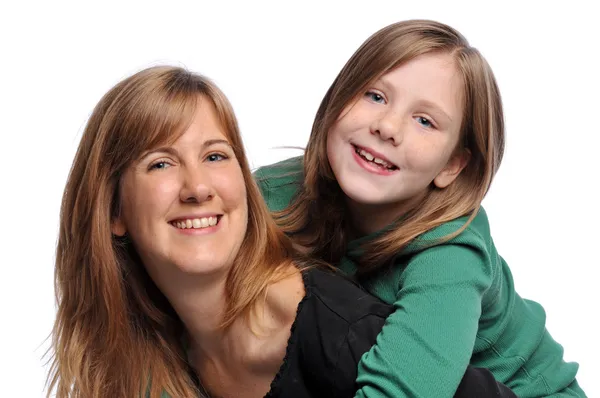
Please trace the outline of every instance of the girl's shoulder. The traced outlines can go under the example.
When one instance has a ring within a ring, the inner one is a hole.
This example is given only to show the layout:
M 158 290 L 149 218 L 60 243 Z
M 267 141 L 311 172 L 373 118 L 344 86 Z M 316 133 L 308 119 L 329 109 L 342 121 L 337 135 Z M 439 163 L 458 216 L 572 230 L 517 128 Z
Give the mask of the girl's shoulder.
M 489 287 L 500 274 L 502 266 L 502 260 L 498 255 L 490 233 L 489 221 L 485 211 L 482 207 L 469 224 L 469 216 L 461 217 L 445 223 L 423 234 L 412 242 L 395 260 L 395 264 L 399 266 L 399 280 L 403 281 L 408 278 L 430 282 L 432 277 L 441 281 L 454 280 L 458 283 L 470 282 L 482 286 Z
M 260 184 L 267 184 L 270 186 L 278 186 L 296 183 L 303 180 L 303 159 L 302 155 L 297 157 L 294 157 L 272 164 L 260 167 L 253 173 L 256 181 Z
M 255 180 L 268 206 L 271 211 L 280 211 L 287 207 L 299 191 L 302 186 L 304 180 L 303 165 L 303 157 L 295 157 L 276 163 L 258 168 L 254 173 Z
M 468 215 L 449 221 L 434 228 L 426 232 L 413 242 L 416 244 L 415 249 L 422 245 L 429 246 L 434 245 L 441 240 L 446 244 L 458 244 L 472 246 L 476 246 L 480 248 L 486 248 L 493 244 L 492 242 L 490 226 L 488 217 L 483 207 L 480 207 L 477 214 L 470 223 L 468 223 L 469 217 Z M 457 230 L 461 232 L 449 240 L 445 240 L 446 237 L 456 234 Z

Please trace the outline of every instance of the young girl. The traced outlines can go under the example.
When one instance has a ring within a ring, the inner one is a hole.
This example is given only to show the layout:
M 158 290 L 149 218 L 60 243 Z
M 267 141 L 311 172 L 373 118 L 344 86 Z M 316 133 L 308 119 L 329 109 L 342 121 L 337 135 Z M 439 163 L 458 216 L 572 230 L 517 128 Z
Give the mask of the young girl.
M 318 110 L 304 158 L 295 158 L 257 170 L 256 175 L 267 203 L 286 232 L 292 236 L 299 247 L 355 276 L 370 293 L 395 306 L 375 344 L 360 360 L 357 380 L 359 397 L 451 397 L 468 364 L 487 368 L 520 397 L 561 396 L 586 396 L 575 380 L 578 364 L 563 362 L 563 349 L 545 329 L 545 312 L 539 304 L 522 298 L 515 291 L 510 270 L 495 248 L 486 216 L 480 205 L 500 164 L 504 147 L 504 129 L 501 99 L 493 73 L 484 58 L 457 31 L 441 23 L 415 20 L 393 24 L 372 35 L 352 56 L 328 90 Z

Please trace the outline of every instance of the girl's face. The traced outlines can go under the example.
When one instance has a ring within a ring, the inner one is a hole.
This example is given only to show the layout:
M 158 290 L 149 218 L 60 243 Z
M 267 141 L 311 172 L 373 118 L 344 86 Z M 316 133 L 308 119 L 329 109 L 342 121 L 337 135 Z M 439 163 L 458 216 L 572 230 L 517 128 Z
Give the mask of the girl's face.
M 181 137 L 171 145 L 150 150 L 125 171 L 120 186 L 121 213 L 113 223 L 113 233 L 120 235 L 127 233 L 138 251 L 148 272 L 160 288 L 169 280 L 182 275 L 224 275 L 232 264 L 246 235 L 248 215 L 246 189 L 242 171 L 229 141 L 215 114 L 214 107 L 208 99 L 201 97 L 193 121 Z
M 419 202 L 425 195 L 429 186 L 433 184 L 439 188 L 445 188 L 455 179 L 466 164 L 469 155 L 462 151 L 455 151 L 460 138 L 460 130 L 463 114 L 463 83 L 451 55 L 444 53 L 433 53 L 419 56 L 387 73 L 369 87 L 363 95 L 346 107 L 330 131 L 327 138 L 327 153 L 329 162 L 339 184 L 349 199 L 350 208 L 359 209 L 361 220 L 352 220 L 364 232 L 372 232 L 383 228 Z

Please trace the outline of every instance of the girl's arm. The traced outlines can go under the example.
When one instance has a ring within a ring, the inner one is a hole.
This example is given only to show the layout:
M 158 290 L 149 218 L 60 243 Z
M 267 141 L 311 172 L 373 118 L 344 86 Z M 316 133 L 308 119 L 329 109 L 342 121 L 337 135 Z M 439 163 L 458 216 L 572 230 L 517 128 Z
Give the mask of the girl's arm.
M 373 398 L 378 397 L 452 397 L 457 389 L 469 363 L 472 354 L 481 313 L 482 297 L 492 283 L 492 267 L 486 252 L 473 247 L 456 244 L 445 244 L 428 249 L 416 255 L 406 264 L 398 265 L 406 268 L 402 271 L 393 313 L 387 319 L 381 333 L 377 336 L 376 343 L 361 359 L 358 369 L 357 383 L 359 388 L 355 397 Z
M 335 395 L 330 398 L 344 398 L 352 396 L 356 388 L 355 382 L 358 364 L 362 355 L 372 347 L 378 334 L 383 326 L 385 317 L 374 314 L 370 314 L 350 326 L 346 340 L 340 351 L 337 362 L 338 366 L 333 377 L 328 379 L 328 383 L 333 382 L 336 387 Z M 455 398 L 518 398 L 508 387 L 496 381 L 492 373 L 487 369 L 468 366 L 454 395 Z
M 309 319 L 305 318 L 300 319 L 297 332 L 300 337 L 299 349 L 302 354 L 300 363 L 304 366 L 303 374 L 315 396 L 326 396 L 332 398 L 347 398 L 354 395 L 357 388 L 356 382 L 358 364 L 362 356 L 375 344 L 377 336 L 383 328 L 386 319 L 393 311 L 393 307 L 368 294 L 340 276 L 313 270 L 310 291 L 313 300 L 311 304 L 304 304 L 311 315 Z M 497 382 L 488 370 L 469 366 L 465 372 L 454 396 L 458 398 L 516 398 L 515 394 L 502 384 Z M 293 390 L 284 390 L 286 396 L 293 396 Z M 321 284 L 315 290 L 315 284 Z

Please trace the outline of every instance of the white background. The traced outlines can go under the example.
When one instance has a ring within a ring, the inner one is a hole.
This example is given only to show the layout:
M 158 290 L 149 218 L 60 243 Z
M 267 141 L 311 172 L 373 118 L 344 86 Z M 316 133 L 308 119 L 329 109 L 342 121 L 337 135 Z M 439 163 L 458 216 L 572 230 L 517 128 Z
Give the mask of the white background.
M 593 2 L 568 1 L 559 7 L 542 2 L 380 1 L 324 2 L 236 3 L 223 1 L 86 3 L 28 2 L 0 6 L 0 140 L 2 170 L 0 204 L 3 222 L 0 240 L 0 396 L 42 397 L 46 370 L 42 359 L 54 316 L 53 263 L 62 190 L 85 122 L 97 101 L 116 82 L 141 68 L 161 63 L 179 64 L 213 78 L 229 97 L 237 113 L 252 165 L 257 167 L 301 152 L 274 148 L 305 145 L 318 104 L 343 64 L 367 37 L 385 25 L 403 19 L 426 18 L 448 23 L 461 31 L 485 55 L 495 71 L 503 95 L 508 138 L 504 162 L 485 202 L 498 248 L 511 267 L 519 293 L 542 303 L 547 312 L 547 325 L 553 336 L 564 345 L 566 358 L 580 363 L 579 381 L 590 397 L 600 396 L 600 374 L 597 318 L 600 296 L 596 277 L 599 265 L 598 152 L 600 129 L 598 12 L 591 11 Z

